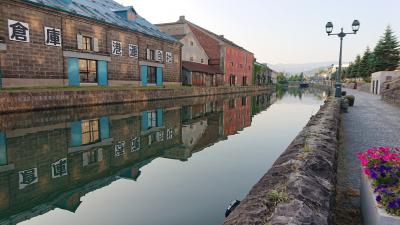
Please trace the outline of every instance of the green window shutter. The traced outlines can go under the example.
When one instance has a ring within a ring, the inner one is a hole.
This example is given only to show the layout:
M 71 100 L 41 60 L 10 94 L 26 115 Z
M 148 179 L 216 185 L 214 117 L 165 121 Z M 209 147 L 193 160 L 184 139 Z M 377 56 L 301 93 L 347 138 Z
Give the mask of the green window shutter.
M 163 86 L 163 69 L 162 67 L 158 67 L 157 70 L 157 75 L 156 73 L 157 79 L 157 86 Z
M 144 65 L 142 65 L 141 68 L 141 86 L 147 86 L 148 80 L 148 67 Z
M 109 120 L 109 118 L 107 117 L 101 117 L 100 120 L 100 132 L 101 138 L 102 140 L 110 138 Z
M 79 67 L 79 59 L 75 58 L 68 58 L 68 75 L 69 85 L 72 86 L 80 86 L 80 82 Z
M 0 133 L 0 166 L 5 165 L 7 165 L 8 161 L 7 163 L 7 152 L 6 137 L 5 133 L 1 132 Z
M 97 62 L 97 66 L 98 84 L 100 86 L 107 86 L 108 84 L 108 65 L 107 61 L 99 61 Z
M 78 147 L 82 145 L 82 130 L 81 121 L 79 121 L 71 123 L 71 145 L 74 147 Z

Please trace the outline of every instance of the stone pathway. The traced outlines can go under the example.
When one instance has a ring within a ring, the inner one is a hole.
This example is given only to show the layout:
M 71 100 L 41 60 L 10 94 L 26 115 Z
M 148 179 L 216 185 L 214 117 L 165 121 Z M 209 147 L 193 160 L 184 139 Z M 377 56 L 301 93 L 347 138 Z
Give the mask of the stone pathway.
M 359 191 L 360 183 L 360 165 L 356 157 L 356 153 L 375 146 L 400 146 L 400 108 L 386 103 L 380 100 L 380 96 L 376 96 L 368 93 L 347 89 L 347 94 L 355 95 L 355 106 L 349 108 L 349 113 L 342 114 L 343 122 L 343 138 L 342 149 L 339 153 L 337 196 L 336 225 L 358 225 L 362 224 L 361 219 Z

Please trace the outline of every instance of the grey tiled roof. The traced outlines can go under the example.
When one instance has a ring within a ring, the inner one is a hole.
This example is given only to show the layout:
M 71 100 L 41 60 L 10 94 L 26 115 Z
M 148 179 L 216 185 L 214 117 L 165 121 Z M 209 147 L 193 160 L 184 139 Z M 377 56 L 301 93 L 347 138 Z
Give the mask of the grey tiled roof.
M 174 42 L 178 42 L 176 39 L 167 34 L 162 32 L 154 25 L 149 22 L 139 15 L 137 15 L 136 21 L 129 21 L 117 15 L 114 11 L 120 11 L 129 9 L 131 7 L 126 7 L 114 1 L 110 0 L 72 0 L 72 3 L 65 3 L 69 0 L 23 0 L 26 2 L 32 3 L 77 15 L 82 16 L 103 22 L 115 25 L 121 27 L 126 28 L 155 37 Z

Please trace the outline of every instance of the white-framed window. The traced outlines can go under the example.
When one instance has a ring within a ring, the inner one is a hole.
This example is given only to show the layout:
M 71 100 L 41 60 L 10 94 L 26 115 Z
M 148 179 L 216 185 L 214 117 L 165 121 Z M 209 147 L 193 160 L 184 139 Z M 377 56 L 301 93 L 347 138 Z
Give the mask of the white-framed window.
M 112 54 L 115 55 L 122 56 L 122 43 L 119 41 L 112 41 Z
M 149 111 L 148 114 L 148 125 L 149 129 L 155 127 L 157 127 L 157 112 L 155 111 Z
M 147 49 L 147 55 L 146 53 L 147 57 L 146 56 L 147 60 L 149 60 L 154 61 L 156 58 L 155 54 L 156 55 L 154 50 L 151 49 Z
M 170 52 L 166 52 L 166 63 L 173 63 L 173 54 Z
M 44 31 L 45 45 L 52 46 L 61 47 L 62 41 L 61 33 L 61 29 L 54 28 L 50 27 L 44 27 Z
M 129 44 L 129 57 L 138 58 L 139 56 L 139 52 L 138 45 L 133 44 Z
M 8 20 L 9 39 L 12 41 L 25 42 L 30 42 L 30 33 L 29 24 L 27 23 L 22 22 L 13 20 Z

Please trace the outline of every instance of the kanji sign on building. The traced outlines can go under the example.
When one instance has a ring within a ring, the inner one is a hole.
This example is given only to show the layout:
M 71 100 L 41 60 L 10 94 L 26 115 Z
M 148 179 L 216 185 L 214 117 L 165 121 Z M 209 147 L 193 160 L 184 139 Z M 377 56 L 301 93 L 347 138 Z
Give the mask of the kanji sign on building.
M 30 169 L 22 171 L 19 172 L 19 188 L 20 190 L 25 188 L 26 187 L 30 185 L 38 182 L 38 172 L 37 168 L 34 168 Z
M 159 131 L 156 133 L 157 137 L 156 135 L 156 140 L 157 142 L 161 142 L 164 141 L 164 131 Z
M 156 53 L 156 61 L 161 62 L 163 62 L 163 51 L 159 50 L 157 50 Z
M 124 151 L 125 145 L 125 141 L 120 141 L 122 142 L 118 142 L 115 146 L 114 151 L 115 149 L 115 157 L 119 157 L 124 155 L 125 153 L 125 149 Z
M 55 46 L 60 47 L 61 45 L 61 30 L 59 29 L 48 27 L 44 27 L 44 32 L 45 44 L 51 46 Z
M 9 39 L 13 41 L 25 42 L 29 42 L 30 40 L 29 25 L 30 24 L 26 23 L 12 20 L 8 20 Z
M 122 43 L 118 41 L 112 41 L 112 54 L 120 56 L 122 56 Z
M 129 44 L 129 56 L 134 58 L 138 58 L 139 56 L 138 47 L 137 45 Z
M 131 144 L 131 152 L 139 151 L 140 149 L 140 137 L 135 137 L 137 138 L 132 139 Z
M 173 63 L 173 54 L 170 52 L 166 52 L 166 63 Z
M 67 164 L 67 158 L 64 158 L 52 164 L 51 165 L 52 174 L 52 178 L 57 178 L 68 175 L 67 169 L 68 171 Z
M 172 139 L 174 135 L 174 131 L 171 129 L 167 129 L 167 138 L 166 136 L 167 140 L 171 140 Z

